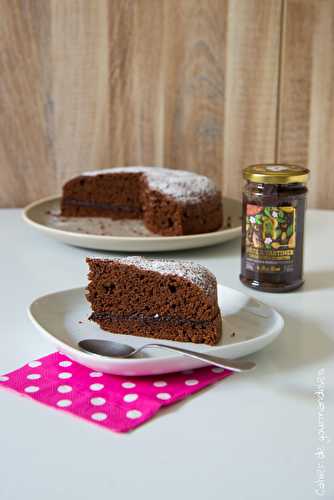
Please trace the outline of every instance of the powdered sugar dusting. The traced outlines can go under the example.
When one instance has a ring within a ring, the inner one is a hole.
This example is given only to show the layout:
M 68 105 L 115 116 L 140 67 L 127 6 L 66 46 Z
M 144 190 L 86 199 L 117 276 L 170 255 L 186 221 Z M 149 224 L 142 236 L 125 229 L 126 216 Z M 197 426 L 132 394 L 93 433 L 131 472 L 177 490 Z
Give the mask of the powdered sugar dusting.
M 108 169 L 86 172 L 81 175 L 92 176 L 103 174 L 126 173 L 140 173 L 144 175 L 150 189 L 158 191 L 180 202 L 195 202 L 199 199 L 203 199 L 220 193 L 211 179 L 193 172 L 156 167 L 133 166 L 135 167 L 116 167 Z
M 215 293 L 217 286 L 216 278 L 207 268 L 199 264 L 189 261 L 181 261 L 162 259 L 150 259 L 139 256 L 129 256 L 129 257 L 105 259 L 94 258 L 94 260 L 100 260 L 108 262 L 115 262 L 139 268 L 144 270 L 157 272 L 160 274 L 181 277 L 196 285 L 203 290 L 208 295 Z
M 88 171 L 81 174 L 79 175 L 89 176 L 93 176 L 102 174 L 123 173 L 143 173 L 148 172 L 156 168 L 160 168 L 161 167 L 156 167 L 134 166 L 127 166 L 129 167 L 123 166 L 125 167 L 114 167 L 103 169 L 96 170 L 92 171 Z

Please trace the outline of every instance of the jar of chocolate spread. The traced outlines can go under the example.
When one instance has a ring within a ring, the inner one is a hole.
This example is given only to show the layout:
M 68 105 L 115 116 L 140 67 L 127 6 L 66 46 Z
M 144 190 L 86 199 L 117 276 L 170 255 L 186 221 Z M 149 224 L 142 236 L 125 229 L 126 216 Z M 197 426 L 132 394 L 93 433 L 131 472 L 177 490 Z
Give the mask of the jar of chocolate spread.
M 243 176 L 246 181 L 243 196 L 242 251 L 242 259 L 240 280 L 247 286 L 266 292 L 287 292 L 300 287 L 303 283 L 303 257 L 304 223 L 307 189 L 306 185 L 310 170 L 300 166 L 287 164 L 260 164 L 249 166 L 243 170 Z

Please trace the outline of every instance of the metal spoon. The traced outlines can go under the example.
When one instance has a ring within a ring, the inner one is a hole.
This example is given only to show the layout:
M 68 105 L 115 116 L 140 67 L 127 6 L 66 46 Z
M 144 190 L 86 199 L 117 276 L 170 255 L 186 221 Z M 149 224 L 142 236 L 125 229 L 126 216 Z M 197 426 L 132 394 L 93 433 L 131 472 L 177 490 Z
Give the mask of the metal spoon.
M 128 345 L 109 340 L 87 339 L 79 342 L 78 344 L 81 349 L 87 352 L 109 357 L 128 358 L 133 356 L 145 349 L 152 348 L 164 349 L 177 352 L 219 367 L 228 369 L 232 371 L 239 372 L 249 371 L 257 366 L 254 362 L 245 360 L 230 360 L 181 348 L 168 345 L 152 343 L 144 345 L 136 349 Z

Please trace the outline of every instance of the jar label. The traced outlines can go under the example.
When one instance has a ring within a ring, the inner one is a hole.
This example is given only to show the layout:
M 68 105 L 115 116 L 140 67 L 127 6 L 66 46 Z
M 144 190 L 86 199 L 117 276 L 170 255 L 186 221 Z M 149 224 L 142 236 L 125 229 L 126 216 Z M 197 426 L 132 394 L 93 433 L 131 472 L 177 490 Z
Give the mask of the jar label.
M 246 269 L 259 272 L 270 273 L 292 272 L 294 269 L 294 262 L 296 242 L 296 209 L 290 206 L 272 207 L 262 207 L 257 205 L 247 204 L 246 223 Z

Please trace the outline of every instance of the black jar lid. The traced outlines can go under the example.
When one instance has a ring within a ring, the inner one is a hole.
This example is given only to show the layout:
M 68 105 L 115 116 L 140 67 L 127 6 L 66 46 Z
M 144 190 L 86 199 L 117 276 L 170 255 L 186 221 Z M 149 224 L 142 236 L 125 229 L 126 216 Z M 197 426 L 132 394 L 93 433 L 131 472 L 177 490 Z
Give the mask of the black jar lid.
M 307 183 L 309 176 L 309 169 L 301 166 L 289 164 L 284 164 L 280 163 L 276 164 L 262 164 L 250 165 L 243 170 L 243 177 L 252 182 L 267 184 L 279 184 L 302 183 Z

